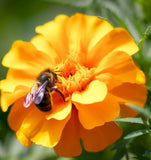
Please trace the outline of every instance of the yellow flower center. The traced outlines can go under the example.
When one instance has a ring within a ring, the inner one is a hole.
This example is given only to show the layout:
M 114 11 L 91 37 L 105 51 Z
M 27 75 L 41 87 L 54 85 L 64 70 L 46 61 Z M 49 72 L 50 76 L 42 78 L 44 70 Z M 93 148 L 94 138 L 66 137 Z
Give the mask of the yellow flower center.
M 84 90 L 87 85 L 92 81 L 94 73 L 94 68 L 88 69 L 87 67 L 83 66 L 76 62 L 70 59 L 67 59 L 66 61 L 58 65 L 57 70 L 62 71 L 61 75 L 63 75 L 58 79 L 61 81 L 61 85 L 59 85 L 59 89 L 61 90 L 65 97 L 67 97 L 72 94 L 72 93 L 76 91 L 80 91 Z

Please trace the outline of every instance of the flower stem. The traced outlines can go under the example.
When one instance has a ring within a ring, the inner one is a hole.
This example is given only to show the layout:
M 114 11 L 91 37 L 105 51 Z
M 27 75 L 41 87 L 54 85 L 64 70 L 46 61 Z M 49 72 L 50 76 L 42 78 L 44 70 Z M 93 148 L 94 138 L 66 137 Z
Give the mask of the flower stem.
M 144 32 L 141 39 L 138 43 L 138 46 L 141 50 L 141 48 L 148 35 L 151 30 L 151 24 L 149 27 L 148 26 L 145 32 L 145 34 Z

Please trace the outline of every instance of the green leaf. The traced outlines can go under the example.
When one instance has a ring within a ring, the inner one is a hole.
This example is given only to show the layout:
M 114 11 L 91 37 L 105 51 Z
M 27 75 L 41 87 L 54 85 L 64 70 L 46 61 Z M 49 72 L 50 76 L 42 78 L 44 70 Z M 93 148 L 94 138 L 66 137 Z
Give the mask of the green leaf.
M 143 118 L 121 118 L 113 120 L 116 122 L 120 122 L 133 123 L 142 124 L 146 124 L 146 122 L 141 119 Z
M 114 156 L 113 160 L 120 160 L 129 153 L 127 151 L 127 146 L 131 141 L 131 139 L 124 139 L 122 140 L 116 144 L 114 144 L 116 145 L 112 148 L 117 150 Z
M 129 139 L 137 137 L 151 132 L 151 130 L 147 129 L 142 129 L 144 130 L 140 130 L 132 132 L 123 138 L 125 139 Z
M 126 104 L 129 106 L 140 113 L 141 114 L 146 117 L 150 119 L 151 121 L 151 112 L 146 108 L 142 108 L 136 105 L 132 104 Z
M 122 139 L 122 140 L 115 144 L 116 145 L 112 148 L 114 149 L 118 149 L 119 150 L 123 148 L 125 148 L 125 146 L 129 144 L 131 141 L 130 139 Z

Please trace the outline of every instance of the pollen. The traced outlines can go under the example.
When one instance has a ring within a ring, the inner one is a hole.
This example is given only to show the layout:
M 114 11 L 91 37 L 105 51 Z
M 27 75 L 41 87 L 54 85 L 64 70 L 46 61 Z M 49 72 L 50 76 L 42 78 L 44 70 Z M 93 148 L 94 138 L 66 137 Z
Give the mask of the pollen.
M 86 67 L 70 59 L 70 60 L 68 59 L 63 63 L 58 66 L 58 70 L 63 71 L 62 74 L 62 76 L 58 79 L 61 81 L 61 85 L 59 87 L 62 92 L 66 98 L 67 97 L 70 96 L 73 92 L 77 91 L 81 91 L 85 89 L 87 85 L 91 82 L 94 77 L 94 68 L 89 69 Z

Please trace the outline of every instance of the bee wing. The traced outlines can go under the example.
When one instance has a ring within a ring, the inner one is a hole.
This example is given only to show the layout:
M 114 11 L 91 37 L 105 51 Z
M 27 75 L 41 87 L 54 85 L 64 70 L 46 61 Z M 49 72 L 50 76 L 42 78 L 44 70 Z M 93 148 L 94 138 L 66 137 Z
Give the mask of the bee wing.
M 33 100 L 35 103 L 36 104 L 40 104 L 40 103 L 42 100 L 44 96 L 45 91 L 47 83 L 49 82 L 48 81 L 44 82 L 37 90 L 36 89 L 33 95 Z
M 27 108 L 30 106 L 33 101 L 33 94 L 32 93 L 28 93 L 25 98 L 24 103 L 24 107 Z
M 28 93 L 25 98 L 24 103 L 24 107 L 27 108 L 30 106 L 33 101 L 34 93 L 37 87 L 37 82 L 35 82 L 31 90 L 32 91 Z

